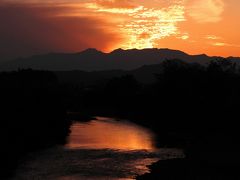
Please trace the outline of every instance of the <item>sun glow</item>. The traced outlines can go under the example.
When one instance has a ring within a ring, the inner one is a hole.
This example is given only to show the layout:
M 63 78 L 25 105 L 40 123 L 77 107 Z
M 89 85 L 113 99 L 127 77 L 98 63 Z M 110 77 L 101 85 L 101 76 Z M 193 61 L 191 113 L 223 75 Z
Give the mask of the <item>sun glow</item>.
M 179 6 L 173 6 L 167 9 L 149 9 L 145 8 L 141 11 L 128 15 L 132 17 L 132 20 L 123 25 L 122 24 L 121 30 L 127 34 L 128 34 L 130 38 L 128 42 L 124 45 L 123 44 L 123 48 L 140 48 L 138 49 L 147 48 L 152 48 L 157 46 L 156 42 L 155 41 L 169 36 L 175 34 L 179 33 L 176 24 L 178 22 L 185 21 L 183 7 Z
M 152 48 L 157 46 L 156 41 L 163 38 L 180 33 L 178 29 L 177 24 L 179 22 L 185 21 L 184 12 L 184 6 L 178 5 L 174 5 L 167 8 L 149 8 L 142 5 L 130 8 L 123 7 L 123 8 L 107 7 L 100 5 L 96 3 L 86 3 L 85 7 L 92 10 L 96 13 L 106 13 L 116 15 L 123 15 L 121 22 L 115 26 L 122 35 L 123 33 L 127 40 L 120 45 L 121 48 L 126 49 L 130 49 L 135 48 L 139 49 L 148 48 Z

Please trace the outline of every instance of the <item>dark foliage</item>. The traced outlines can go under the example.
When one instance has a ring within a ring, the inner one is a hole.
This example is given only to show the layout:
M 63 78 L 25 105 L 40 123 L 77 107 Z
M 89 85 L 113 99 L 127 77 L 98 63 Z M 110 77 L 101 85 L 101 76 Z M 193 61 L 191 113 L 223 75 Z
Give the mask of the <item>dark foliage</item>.
M 1 101 L 0 114 L 0 124 L 1 152 L 0 154 L 2 167 L 1 172 L 1 176 L 8 175 L 26 153 L 56 144 L 63 143 L 65 138 L 68 133 L 69 123 L 66 119 L 66 111 L 61 101 L 61 94 L 60 94 L 58 81 L 53 73 L 44 71 L 20 70 L 16 72 L 4 73 L 0 73 L 0 97 Z

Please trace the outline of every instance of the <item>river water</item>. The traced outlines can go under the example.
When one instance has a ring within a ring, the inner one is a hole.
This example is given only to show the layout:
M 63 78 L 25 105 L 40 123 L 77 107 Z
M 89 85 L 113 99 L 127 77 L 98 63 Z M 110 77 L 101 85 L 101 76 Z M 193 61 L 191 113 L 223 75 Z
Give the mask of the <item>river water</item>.
M 125 120 L 119 120 L 114 118 L 96 117 L 96 119 L 86 123 L 76 122 L 71 126 L 71 132 L 66 145 L 56 147 L 42 151 L 30 154 L 27 159 L 17 170 L 16 175 L 13 179 L 34 180 L 88 180 L 128 180 L 133 179 L 138 175 L 144 174 L 150 170 L 146 166 L 159 160 L 179 157 L 183 156 L 182 151 L 177 149 L 157 149 L 155 145 L 155 135 L 150 130 Z

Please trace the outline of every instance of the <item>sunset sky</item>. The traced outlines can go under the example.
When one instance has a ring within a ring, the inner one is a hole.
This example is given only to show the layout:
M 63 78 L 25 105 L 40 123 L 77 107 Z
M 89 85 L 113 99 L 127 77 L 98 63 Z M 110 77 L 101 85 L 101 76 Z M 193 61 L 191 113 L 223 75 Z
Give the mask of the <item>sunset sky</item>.
M 39 54 L 53 52 L 77 52 L 89 48 L 96 48 L 105 52 L 109 52 L 117 48 L 129 49 L 134 48 L 163 48 L 178 49 L 186 52 L 190 54 L 202 54 L 228 56 L 240 56 L 240 0 L 0 0 L 0 59 L 4 60 L 21 56 L 28 56 L 34 54 Z

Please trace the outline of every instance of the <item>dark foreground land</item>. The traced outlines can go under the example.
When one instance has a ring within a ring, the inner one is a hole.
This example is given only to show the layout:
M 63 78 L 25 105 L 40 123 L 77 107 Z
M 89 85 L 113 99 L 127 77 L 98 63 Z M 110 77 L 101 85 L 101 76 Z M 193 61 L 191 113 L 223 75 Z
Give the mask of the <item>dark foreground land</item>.
M 62 96 L 59 90 L 59 85 L 56 77 L 53 73 L 44 71 L 21 70 L 17 72 L 3 73 L 0 74 L 0 97 L 1 101 L 0 112 L 0 135 L 1 143 L 0 156 L 1 162 L 0 167 L 1 171 L 0 175 L 0 179 L 3 179 L 12 175 L 18 164 L 21 163 L 22 158 L 29 152 L 35 151 L 58 144 L 64 144 L 65 138 L 69 132 L 70 123 L 66 118 L 66 110 L 62 101 Z
M 239 166 L 237 165 L 228 165 L 214 164 L 216 165 L 209 164 L 205 162 L 192 162 L 191 160 L 181 159 L 172 159 L 174 160 L 170 160 L 160 161 L 150 166 L 151 172 L 152 173 L 147 174 L 137 177 L 137 180 L 146 180 L 150 179 L 151 180 L 185 180 L 226 180 L 230 179 L 233 180 L 238 179 L 240 178 L 239 171 L 238 173 Z
M 184 149 L 186 158 L 180 159 L 161 161 L 151 167 L 152 172 L 137 179 L 238 179 L 237 168 L 240 164 L 239 118 L 240 98 L 240 70 L 235 64 L 225 60 L 213 61 L 207 66 L 186 63 L 179 60 L 169 60 L 160 64 L 162 70 L 155 74 L 156 80 L 150 84 L 139 83 L 132 74 L 103 80 L 90 84 L 86 84 L 79 82 L 64 82 L 52 73 L 43 71 L 23 70 L 16 72 L 0 74 L 1 92 L 1 141 L 2 145 L 1 154 L 3 172 L 11 173 L 23 155 L 29 152 L 53 145 L 63 143 L 69 131 L 70 122 L 66 117 L 66 112 L 80 112 L 82 117 L 86 118 L 93 115 L 110 115 L 118 117 L 125 117 L 150 128 L 158 134 L 158 147 L 179 147 Z M 75 118 L 78 114 L 70 113 L 70 116 Z

